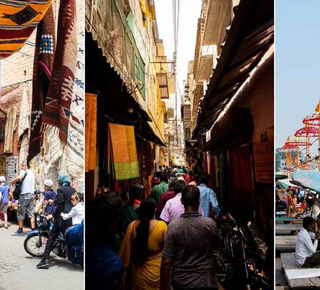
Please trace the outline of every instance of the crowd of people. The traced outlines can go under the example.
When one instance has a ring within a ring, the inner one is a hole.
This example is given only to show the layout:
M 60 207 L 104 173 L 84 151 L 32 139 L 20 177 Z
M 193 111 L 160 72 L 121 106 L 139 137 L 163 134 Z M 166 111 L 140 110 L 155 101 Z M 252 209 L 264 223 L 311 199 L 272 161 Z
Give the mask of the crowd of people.
M 3 213 L 3 220 L 0 214 L 0 225 L 8 230 L 8 209 L 9 205 L 15 211 L 18 223 L 18 229 L 10 235 L 15 236 L 24 236 L 24 223 L 26 216 L 30 219 L 31 232 L 36 229 L 35 215 L 40 214 L 45 215 L 45 219 L 52 222 L 53 224 L 46 246 L 44 254 L 40 262 L 38 263 L 37 268 L 48 268 L 49 264 L 48 260 L 50 252 L 53 248 L 53 244 L 58 235 L 61 233 L 68 237 L 68 231 L 72 232 L 73 226 L 82 224 L 84 217 L 84 212 L 83 195 L 77 192 L 71 185 L 71 181 L 69 175 L 59 175 L 57 180 L 58 188 L 57 192 L 54 191 L 53 186 L 54 184 L 52 180 L 45 180 L 43 185 L 45 189 L 43 193 L 36 191 L 36 179 L 34 174 L 28 167 L 26 162 L 22 162 L 20 174 L 12 180 L 13 186 L 20 182 L 20 196 L 18 200 L 14 200 L 14 196 L 10 191 L 10 186 L 6 184 L 6 180 L 4 176 L 0 176 L 0 209 Z M 2 225 L 2 220 L 5 223 Z
M 218 216 L 220 211 L 216 195 L 209 185 L 210 176 L 204 173 L 199 176 L 195 176 L 193 171 L 181 167 L 172 169 L 161 167 L 155 176 L 158 180 L 146 198 L 143 185 L 135 184 L 130 187 L 127 200 L 122 200 L 118 193 L 108 190 L 98 190 L 99 193 L 92 202 L 87 202 L 86 237 L 86 284 L 95 289 L 111 289 L 169 289 L 170 285 L 175 289 L 217 289 L 217 282 L 213 272 L 214 263 L 213 254 L 221 245 L 221 240 L 215 220 Z
M 306 268 L 319 267 L 320 263 L 320 254 L 318 242 L 320 235 L 319 231 L 320 227 L 319 201 L 316 194 L 311 191 L 306 191 L 297 186 L 290 186 L 284 189 L 279 186 L 277 189 L 276 202 L 276 211 L 279 215 L 280 212 L 286 213 L 286 216 L 292 218 L 303 217 L 303 229 L 298 233 L 295 249 L 295 257 L 297 266 Z
M 276 203 L 276 212 L 286 212 L 286 217 L 293 217 L 297 215 L 305 214 L 309 213 L 314 201 L 315 195 L 311 192 L 305 192 L 302 188 L 290 186 L 286 189 L 277 188 Z

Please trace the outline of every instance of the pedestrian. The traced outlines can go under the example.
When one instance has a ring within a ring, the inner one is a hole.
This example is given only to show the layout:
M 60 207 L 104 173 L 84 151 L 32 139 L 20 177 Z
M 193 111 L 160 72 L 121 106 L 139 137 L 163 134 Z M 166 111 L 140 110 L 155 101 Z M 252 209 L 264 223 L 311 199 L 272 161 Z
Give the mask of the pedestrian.
M 36 267 L 39 269 L 44 268 L 48 268 L 49 264 L 48 260 L 50 253 L 53 248 L 53 244 L 55 240 L 58 236 L 60 232 L 64 234 L 67 229 L 72 225 L 72 219 L 65 220 L 61 217 L 61 213 L 67 214 L 71 211 L 72 207 L 71 198 L 72 194 L 76 192 L 74 188 L 70 186 L 71 182 L 68 175 L 59 175 L 58 178 L 59 190 L 58 188 L 56 200 L 55 202 L 56 208 L 52 215 L 47 215 L 46 218 L 48 220 L 53 219 L 54 225 L 50 232 L 48 241 L 47 241 L 45 249 L 43 256 L 41 260 Z
M 281 201 L 279 195 L 276 195 L 276 212 L 279 211 L 286 211 L 287 204 L 282 200 Z
M 45 180 L 44 184 L 45 186 L 45 191 L 43 201 L 43 207 L 44 205 L 43 213 L 47 215 L 49 214 L 53 214 L 55 207 L 54 201 L 56 200 L 56 192 L 52 189 L 53 183 L 53 181 L 51 180 Z
M 218 231 L 216 223 L 211 219 L 201 217 L 197 211 L 199 207 L 200 191 L 196 186 L 186 186 L 182 191 L 181 199 L 185 209 L 185 211 L 180 218 L 171 222 L 168 227 L 163 253 L 161 268 L 161 289 L 164 290 L 168 289 L 171 279 L 173 289 L 217 289 L 214 273 L 214 250 L 218 249 L 221 244 L 221 240 Z
M 157 206 L 160 200 L 160 197 L 162 193 L 166 192 L 169 188 L 167 183 L 168 177 L 167 173 L 163 172 L 161 172 L 160 177 L 160 182 L 158 185 L 154 186 L 151 192 L 151 193 L 150 197 L 154 199 L 156 202 L 156 206 Z
M 17 215 L 18 225 L 19 229 L 11 234 L 13 236 L 23 236 L 23 223 L 25 218 L 26 212 L 30 220 L 31 230 L 35 229 L 34 206 L 34 200 L 33 196 L 35 191 L 35 176 L 33 172 L 29 169 L 26 162 L 21 162 L 21 168 L 20 175 L 12 180 L 13 185 L 18 181 L 23 181 L 21 187 L 21 193 L 20 197 L 18 201 Z
M 190 172 L 192 174 L 191 170 L 189 173 L 187 169 L 185 169 L 184 174 L 184 181 L 185 179 L 187 186 L 191 181 L 191 177 Z
M 61 213 L 61 216 L 65 221 L 69 219 L 72 219 L 72 225 L 81 224 L 82 221 L 84 217 L 84 207 L 82 194 L 76 192 L 71 195 L 71 202 L 73 206 L 70 211 L 69 213 Z
M 315 226 L 315 220 L 311 217 L 305 217 L 303 220 L 303 228 L 299 233 L 297 239 L 295 250 L 295 257 L 297 262 L 299 266 L 306 267 L 316 267 L 320 265 L 320 251 L 316 252 L 319 238 L 319 231 L 316 231 Z M 312 239 L 316 240 L 313 243 Z M 316 233 L 312 233 L 313 230 Z
M 169 189 L 165 193 L 161 194 L 160 200 L 158 206 L 157 205 L 157 210 L 159 214 L 161 213 L 167 201 L 174 197 L 175 195 L 174 189 L 173 186 L 177 179 L 174 177 L 173 177 L 169 179 L 168 183 Z
M 157 221 L 155 218 L 155 212 L 156 204 L 153 198 L 147 198 L 142 200 L 140 208 L 141 216 L 141 220 L 132 222 L 129 226 L 122 244 L 119 254 L 123 264 L 124 270 L 123 289 L 160 289 L 160 270 L 163 247 L 166 234 L 167 226 L 163 221 Z
M 177 219 L 185 212 L 185 208 L 182 203 L 181 200 L 182 193 L 183 189 L 187 186 L 184 180 L 176 180 L 178 181 L 174 182 L 173 187 L 175 193 L 175 197 L 172 198 L 167 201 L 160 215 L 160 218 L 167 223 L 169 223 Z M 202 217 L 204 213 L 202 209 L 200 205 L 197 210 Z
M 4 228 L 7 229 L 8 229 L 8 222 L 7 224 L 8 217 L 7 212 L 9 199 L 9 195 L 10 187 L 6 184 L 6 180 L 4 176 L 0 176 L 0 212 L 1 210 L 3 211 L 4 219 Z M 3 227 L 1 217 L 0 219 L 0 227 Z
M 114 251 L 113 248 L 116 234 L 116 230 L 121 219 L 123 204 L 121 199 L 117 193 L 113 191 L 106 193 L 104 192 L 97 196 L 96 196 L 94 200 L 86 203 L 86 233 L 85 254 L 86 252 L 85 267 L 86 271 L 85 275 L 86 287 L 88 289 L 93 289 L 97 290 L 108 289 L 118 290 L 122 289 L 122 279 L 123 269 L 121 260 Z
M 204 217 L 210 217 L 210 203 L 215 216 L 216 219 L 219 215 L 220 210 L 218 206 L 218 202 L 216 196 L 216 195 L 213 190 L 208 187 L 208 186 L 210 179 L 210 175 L 205 173 L 204 172 L 201 176 L 200 183 L 198 187 L 200 191 L 200 204 L 202 208 L 204 211 Z
M 193 185 L 198 186 L 199 184 L 200 176 L 198 174 L 194 174 L 193 177 L 190 182 L 189 185 Z
M 119 250 L 123 239 L 126 233 L 128 227 L 131 222 L 135 220 L 138 220 L 139 218 L 137 211 L 135 211 L 139 209 L 141 203 L 141 199 L 144 189 L 143 191 L 143 186 L 138 184 L 135 184 L 130 187 L 129 192 L 129 200 L 125 201 L 123 204 L 123 212 L 121 220 L 119 224 L 117 233 L 118 243 L 118 249 L 116 250 Z

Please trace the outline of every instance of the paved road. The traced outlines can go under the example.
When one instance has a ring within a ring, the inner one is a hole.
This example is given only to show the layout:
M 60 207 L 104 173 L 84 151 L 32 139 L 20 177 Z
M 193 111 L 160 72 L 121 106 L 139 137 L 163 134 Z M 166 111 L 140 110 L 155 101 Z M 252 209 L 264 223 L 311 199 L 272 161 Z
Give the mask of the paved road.
M 36 269 L 36 266 L 39 261 L 39 258 L 35 258 L 26 253 L 23 247 L 25 236 L 11 236 L 11 233 L 17 229 L 17 225 L 11 225 L 8 229 L 0 228 L 0 290 L 36 290 L 41 289 L 52 290 L 79 290 L 83 289 L 83 270 L 74 265 L 68 261 L 51 254 L 50 267 L 48 270 L 44 269 Z

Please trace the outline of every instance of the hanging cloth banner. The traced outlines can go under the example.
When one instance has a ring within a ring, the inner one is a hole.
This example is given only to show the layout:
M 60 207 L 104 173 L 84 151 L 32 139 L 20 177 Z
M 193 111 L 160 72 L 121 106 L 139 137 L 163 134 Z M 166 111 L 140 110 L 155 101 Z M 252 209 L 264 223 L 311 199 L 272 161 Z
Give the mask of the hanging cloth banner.
M 5 58 L 20 50 L 46 13 L 51 4 L 52 0 L 31 0 L 27 1 L 23 0 L 0 0 L 0 60 Z
M 85 96 L 86 107 L 85 114 L 85 128 L 86 132 L 85 137 L 85 171 L 94 170 L 96 166 L 96 153 L 97 131 L 97 94 L 86 93 Z
M 5 155 L 0 155 L 0 176 L 6 176 L 6 159 Z
M 54 126 L 59 128 L 59 137 L 65 145 L 67 141 L 67 137 L 70 113 L 70 109 L 73 93 L 73 89 L 75 81 L 75 75 L 77 56 L 77 38 L 76 15 L 76 0 L 61 0 L 60 5 L 58 23 L 58 30 L 57 45 L 51 79 L 47 95 L 45 101 L 45 105 L 43 115 L 43 124 Z
M 115 180 L 126 180 L 140 177 L 139 168 L 137 154 L 136 144 L 134 130 L 134 126 L 127 126 L 109 123 L 109 143 L 111 146 L 111 156 L 109 156 L 113 167 L 114 176 L 113 176 Z M 110 165 L 109 168 L 110 171 Z
M 5 131 L 4 154 L 5 153 L 13 153 L 14 133 L 14 132 L 16 128 L 16 120 L 17 108 L 13 104 L 9 109 L 7 113 L 7 117 Z
M 34 59 L 33 76 L 32 106 L 31 115 L 31 131 L 29 148 L 28 163 L 40 152 L 42 137 L 41 128 L 45 97 L 47 93 L 51 76 L 53 65 L 55 46 L 55 33 L 54 18 L 52 6 L 51 5 L 45 16 L 38 26 L 36 41 L 35 55 Z

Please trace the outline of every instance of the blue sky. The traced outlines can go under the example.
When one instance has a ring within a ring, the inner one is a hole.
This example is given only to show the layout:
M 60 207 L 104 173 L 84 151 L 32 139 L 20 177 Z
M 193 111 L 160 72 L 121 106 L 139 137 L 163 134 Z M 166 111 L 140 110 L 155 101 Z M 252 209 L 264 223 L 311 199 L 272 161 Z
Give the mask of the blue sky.
M 276 70 L 275 85 L 276 90 L 275 94 L 276 108 L 275 114 L 276 118 L 276 147 L 283 146 L 288 136 L 293 137 L 295 131 L 303 126 L 302 119 L 314 111 L 319 101 L 320 93 L 320 19 L 319 15 L 320 7 L 320 0 L 276 0 Z M 311 152 L 315 152 L 315 145 Z
M 201 13 L 201 8 L 202 0 L 180 0 L 180 14 L 178 42 L 177 63 L 177 76 L 181 94 L 184 92 L 183 81 L 187 79 L 188 63 L 189 61 L 194 59 L 194 53 L 196 40 L 198 19 Z M 157 21 L 160 39 L 163 39 L 166 56 L 171 60 L 173 59 L 174 43 L 173 21 L 172 8 L 172 0 L 156 0 L 155 4 Z

